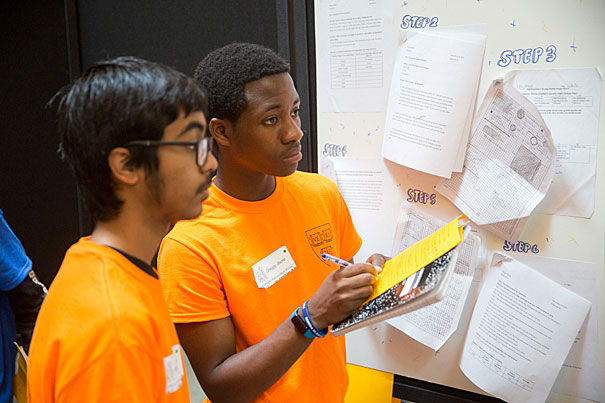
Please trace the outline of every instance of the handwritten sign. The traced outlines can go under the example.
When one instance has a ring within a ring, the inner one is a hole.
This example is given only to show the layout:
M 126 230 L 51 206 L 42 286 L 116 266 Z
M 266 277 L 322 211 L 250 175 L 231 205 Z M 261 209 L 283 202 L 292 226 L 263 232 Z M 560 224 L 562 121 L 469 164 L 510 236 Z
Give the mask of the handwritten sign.
M 416 28 L 437 27 L 438 23 L 438 17 L 432 17 L 414 16 L 406 14 L 406 15 L 402 17 L 402 21 L 400 25 L 400 29 Z
M 501 67 L 508 67 L 511 63 L 516 64 L 535 64 L 539 62 L 544 55 L 544 60 L 549 63 L 553 62 L 558 57 L 556 53 L 557 49 L 555 45 L 550 45 L 545 48 L 540 47 L 511 50 L 508 49 L 501 51 L 500 58 L 496 64 Z
M 335 144 L 325 143 L 327 144 L 324 144 L 323 156 L 328 157 L 345 157 L 347 153 L 347 145 L 343 145 L 343 146 Z
M 409 188 L 407 192 L 408 197 L 407 200 L 408 202 L 413 203 L 427 204 L 434 205 L 436 202 L 436 194 L 432 193 L 430 194 L 419 189 Z
M 527 253 L 531 251 L 532 253 L 537 254 L 539 253 L 538 245 L 529 243 L 522 241 L 518 241 L 512 245 L 509 241 L 505 240 L 503 247 L 502 247 L 504 251 L 518 252 L 523 253 Z

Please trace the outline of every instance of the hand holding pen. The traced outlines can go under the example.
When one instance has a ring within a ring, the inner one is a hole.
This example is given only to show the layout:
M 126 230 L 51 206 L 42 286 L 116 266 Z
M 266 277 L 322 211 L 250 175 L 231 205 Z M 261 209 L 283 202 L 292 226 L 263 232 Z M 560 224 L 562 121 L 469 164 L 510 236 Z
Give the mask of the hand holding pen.
M 374 254 L 367 259 L 366 263 L 372 264 L 375 268 L 378 276 L 381 271 L 384 264 L 389 258 L 384 256 L 380 254 Z M 326 261 L 345 267 L 351 264 L 350 262 L 344 260 L 326 253 L 322 253 L 321 258 Z M 375 263 L 381 263 L 379 265 Z
M 312 322 L 318 329 L 322 329 L 332 324 L 342 320 L 363 304 L 371 294 L 376 280 L 376 269 L 370 264 L 364 263 L 354 264 L 327 254 L 322 254 L 322 259 L 341 267 L 337 270 L 331 270 L 316 292 L 308 302 L 308 313 Z

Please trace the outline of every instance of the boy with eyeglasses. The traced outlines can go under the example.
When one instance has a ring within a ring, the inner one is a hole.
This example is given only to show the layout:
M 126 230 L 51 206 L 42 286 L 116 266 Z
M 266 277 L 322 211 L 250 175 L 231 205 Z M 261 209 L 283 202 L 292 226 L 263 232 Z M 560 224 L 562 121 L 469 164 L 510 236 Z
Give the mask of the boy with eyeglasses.
M 353 264 L 340 268 L 321 259 L 321 253 L 328 253 L 350 261 L 362 245 L 346 205 L 335 184 L 320 175 L 295 171 L 301 155 L 300 99 L 292 81 L 287 62 L 269 49 L 253 44 L 235 43 L 211 52 L 198 66 L 195 77 L 209 93 L 209 128 L 218 146 L 220 165 L 204 209 L 207 213 L 204 218 L 179 223 L 165 238 L 160 248 L 158 264 L 170 312 L 180 338 L 202 387 L 212 401 L 320 402 L 342 402 L 348 385 L 344 339 L 328 335 L 328 326 L 344 318 L 362 304 L 370 295 L 376 272 L 374 265 L 382 267 L 385 257 L 373 254 L 366 264 Z
M 81 239 L 68 250 L 39 314 L 30 351 L 28 374 L 28 396 L 30 402 L 118 401 L 131 402 L 189 402 L 189 393 L 180 344 L 168 313 L 156 271 L 150 264 L 162 238 L 178 220 L 195 218 L 202 213 L 202 201 L 208 197 L 210 174 L 218 166 L 211 152 L 212 140 L 206 134 L 207 97 L 192 79 L 168 67 L 131 57 L 121 57 L 96 63 L 77 80 L 58 94 L 58 116 L 62 155 L 70 164 L 95 224 L 92 234 Z

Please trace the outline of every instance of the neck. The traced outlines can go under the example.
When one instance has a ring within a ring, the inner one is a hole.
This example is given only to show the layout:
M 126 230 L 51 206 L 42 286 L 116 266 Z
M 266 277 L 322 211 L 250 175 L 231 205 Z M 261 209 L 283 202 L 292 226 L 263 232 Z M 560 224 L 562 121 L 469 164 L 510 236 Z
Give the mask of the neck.
M 157 250 L 162 239 L 170 229 L 170 223 L 160 223 L 155 221 L 148 216 L 142 217 L 140 209 L 138 212 L 128 208 L 125 203 L 119 217 L 108 221 L 97 223 L 91 235 L 91 241 L 118 249 L 143 261 L 150 264 Z
M 223 166 L 219 165 L 214 183 L 221 190 L 234 198 L 245 201 L 259 201 L 267 198 L 274 192 L 276 185 L 276 177 L 260 173 L 241 170 L 230 170 Z

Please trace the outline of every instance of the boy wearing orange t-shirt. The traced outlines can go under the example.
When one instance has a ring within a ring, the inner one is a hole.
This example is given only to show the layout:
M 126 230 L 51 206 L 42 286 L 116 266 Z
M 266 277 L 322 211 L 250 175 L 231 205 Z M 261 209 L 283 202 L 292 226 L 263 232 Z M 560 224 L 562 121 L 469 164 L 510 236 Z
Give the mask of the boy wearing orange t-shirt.
M 207 98 L 201 88 L 190 78 L 168 67 L 131 57 L 121 57 L 94 64 L 77 80 L 58 94 L 58 112 L 62 154 L 72 167 L 78 184 L 95 224 L 92 235 L 82 238 L 68 250 L 39 313 L 31 345 L 28 369 L 28 401 L 33 402 L 189 402 L 189 394 L 181 348 L 164 300 L 157 272 L 149 265 L 161 240 L 175 221 L 199 216 L 210 185 L 210 174 L 216 167 L 216 161 L 210 152 L 212 143 L 206 132 Z
M 326 335 L 328 326 L 344 318 L 363 303 L 371 293 L 376 271 L 373 265 L 382 266 L 385 257 L 376 254 L 365 264 L 354 264 L 340 268 L 321 259 L 321 253 L 329 253 L 351 261 L 362 242 L 354 227 L 347 207 L 334 182 L 318 175 L 295 171 L 301 156 L 300 100 L 289 73 L 289 65 L 271 50 L 254 44 L 235 43 L 214 51 L 198 65 L 195 77 L 209 91 L 209 129 L 218 146 L 220 165 L 204 208 L 204 218 L 178 223 L 162 242 L 158 260 L 162 283 L 172 319 L 200 384 L 211 400 L 216 401 L 334 402 L 343 400 L 348 385 L 344 339 Z

